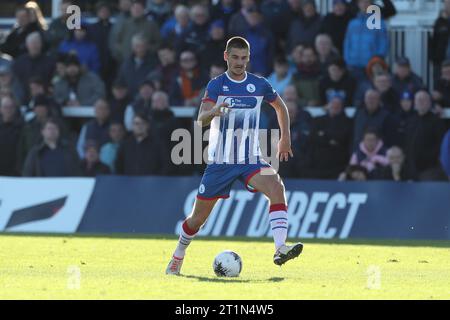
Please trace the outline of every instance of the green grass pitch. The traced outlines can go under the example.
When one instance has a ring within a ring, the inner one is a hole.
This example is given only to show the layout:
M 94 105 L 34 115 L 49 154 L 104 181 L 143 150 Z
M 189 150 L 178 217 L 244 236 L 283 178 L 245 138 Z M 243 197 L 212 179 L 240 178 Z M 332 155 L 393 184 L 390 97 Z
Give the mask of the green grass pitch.
M 305 241 L 305 248 L 299 259 L 292 260 L 280 268 L 272 263 L 273 245 L 270 239 L 259 240 L 242 238 L 228 239 L 195 239 L 189 248 L 180 277 L 167 276 L 163 273 L 176 243 L 175 237 L 156 236 L 152 237 L 138 236 L 130 238 L 121 236 L 8 235 L 2 234 L 0 238 L 0 299 L 450 299 L 450 242 L 376 241 Z M 215 255 L 225 249 L 235 250 L 243 258 L 243 270 L 239 278 L 218 278 L 213 274 L 212 263 Z

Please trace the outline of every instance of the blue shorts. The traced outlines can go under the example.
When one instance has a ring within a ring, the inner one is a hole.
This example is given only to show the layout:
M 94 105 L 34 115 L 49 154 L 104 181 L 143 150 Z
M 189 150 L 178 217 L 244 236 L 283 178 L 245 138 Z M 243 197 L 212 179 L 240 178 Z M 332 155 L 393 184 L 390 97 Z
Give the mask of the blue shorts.
M 262 160 L 255 164 L 211 164 L 207 166 L 201 181 L 198 191 L 197 198 L 201 200 L 212 200 L 220 198 L 228 198 L 232 185 L 238 178 L 250 192 L 257 192 L 257 190 L 253 188 L 248 184 L 250 179 L 255 175 L 260 172 L 262 168 L 271 166 L 266 162 Z

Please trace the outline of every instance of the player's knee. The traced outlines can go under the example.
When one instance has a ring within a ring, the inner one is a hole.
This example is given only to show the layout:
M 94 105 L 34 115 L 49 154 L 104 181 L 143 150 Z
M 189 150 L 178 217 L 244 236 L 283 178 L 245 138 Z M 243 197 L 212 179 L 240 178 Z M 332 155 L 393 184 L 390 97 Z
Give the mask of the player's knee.
M 284 185 L 281 181 L 277 181 L 277 182 L 272 183 L 269 188 L 269 198 L 277 198 L 284 197 L 285 189 Z

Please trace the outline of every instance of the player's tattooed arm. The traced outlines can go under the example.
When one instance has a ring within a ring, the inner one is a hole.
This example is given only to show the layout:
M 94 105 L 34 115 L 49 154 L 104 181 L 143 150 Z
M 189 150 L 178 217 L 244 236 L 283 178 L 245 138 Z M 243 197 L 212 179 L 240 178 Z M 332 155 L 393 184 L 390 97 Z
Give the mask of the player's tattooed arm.
M 281 161 L 288 161 L 289 156 L 293 157 L 293 153 L 291 148 L 290 127 L 290 121 L 288 111 L 286 106 L 283 100 L 278 96 L 272 103 L 271 101 L 271 106 L 275 109 L 281 133 L 280 141 L 278 143 L 278 149 L 277 158 Z
M 197 120 L 199 126 L 205 126 L 209 125 L 213 118 L 217 116 L 221 116 L 227 113 L 228 111 L 228 104 L 224 103 L 216 105 L 211 101 L 205 101 L 201 103 L 199 112 Z

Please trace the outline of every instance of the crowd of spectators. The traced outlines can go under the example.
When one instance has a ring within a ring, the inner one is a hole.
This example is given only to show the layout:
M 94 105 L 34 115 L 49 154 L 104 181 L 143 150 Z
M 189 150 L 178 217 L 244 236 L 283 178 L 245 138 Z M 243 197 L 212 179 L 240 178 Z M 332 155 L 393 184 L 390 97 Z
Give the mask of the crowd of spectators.
M 450 106 L 450 0 L 445 0 L 442 12 L 436 22 L 430 48 L 437 76 L 434 88 L 428 88 L 413 70 L 408 57 L 400 56 L 388 62 L 389 38 L 387 20 L 397 13 L 391 0 L 383 0 L 381 6 L 382 19 L 379 29 L 368 29 L 366 23 L 369 0 L 333 0 L 331 12 L 320 15 L 313 0 L 227 0 L 205 1 L 119 0 L 116 8 L 108 1 L 96 1 L 95 22 L 87 23 L 83 18 L 79 29 L 67 29 L 67 8 L 77 1 L 61 0 L 61 15 L 47 24 L 36 2 L 30 1 L 16 10 L 16 23 L 0 47 L 0 176 L 93 176 L 100 174 L 150 175 L 181 175 L 198 173 L 200 169 L 194 165 L 178 166 L 169 161 L 173 143 L 169 137 L 175 128 L 192 129 L 192 119 L 188 122 L 174 116 L 170 106 L 199 106 L 207 82 L 227 69 L 222 57 L 226 39 L 236 35 L 245 37 L 251 45 L 251 59 L 248 71 L 266 77 L 287 104 L 291 122 L 292 146 L 295 156 L 290 162 L 281 164 L 280 173 L 287 177 L 351 180 L 384 179 L 399 181 L 420 180 L 446 180 L 450 175 L 450 133 L 442 117 L 443 109 Z M 90 121 L 63 117 L 63 109 L 70 106 L 94 106 L 95 115 Z M 261 127 L 277 128 L 275 111 L 265 105 L 261 119 Z M 311 117 L 306 106 L 324 107 L 324 116 Z M 347 106 L 356 106 L 354 118 L 347 117 Z

